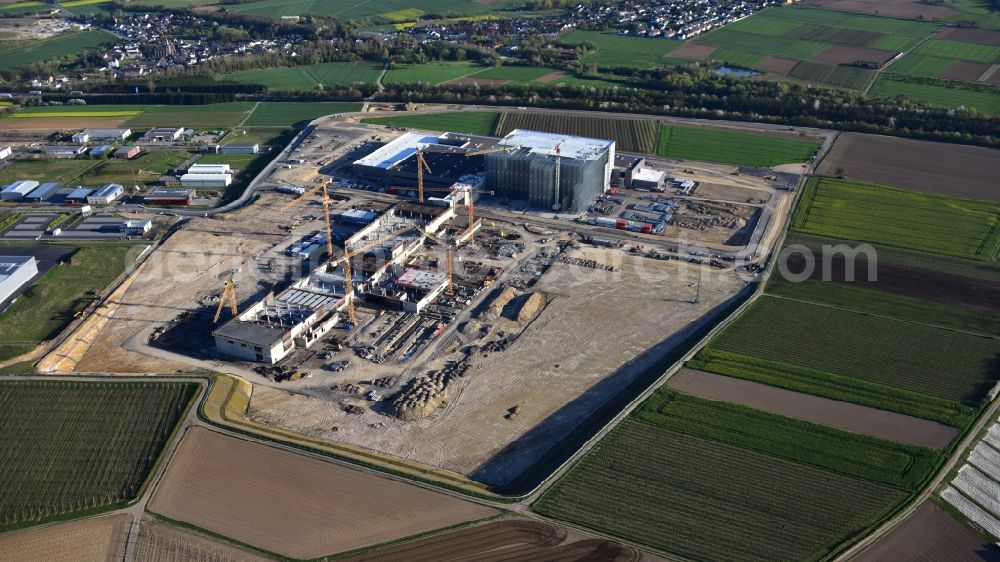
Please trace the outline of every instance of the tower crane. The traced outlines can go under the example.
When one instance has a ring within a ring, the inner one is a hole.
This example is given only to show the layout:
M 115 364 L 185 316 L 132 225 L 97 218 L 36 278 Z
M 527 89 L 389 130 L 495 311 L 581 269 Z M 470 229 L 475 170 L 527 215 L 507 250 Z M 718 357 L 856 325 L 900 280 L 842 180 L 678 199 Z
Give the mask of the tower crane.
M 352 277 L 352 267 L 351 262 L 353 258 L 364 253 L 373 247 L 385 241 L 414 228 L 412 224 L 396 230 L 385 236 L 377 238 L 353 249 L 345 247 L 343 256 L 339 259 L 330 263 L 335 264 L 343 260 L 344 266 L 345 292 L 345 299 L 347 299 L 347 315 L 348 321 L 352 326 L 358 324 L 355 312 L 354 299 L 354 293 Z
M 553 192 L 556 203 L 553 207 L 561 208 L 561 146 L 566 141 L 561 140 L 554 145 L 554 149 L 556 156 L 554 179 L 554 187 Z
M 238 316 L 238 304 L 235 287 L 231 276 L 226 283 L 223 292 L 220 297 L 219 304 L 215 315 L 213 319 L 213 324 L 218 322 L 224 308 L 228 301 L 229 305 L 234 318 Z
M 471 233 L 474 224 L 475 214 L 474 203 L 472 193 L 481 193 L 490 195 L 494 195 L 494 191 L 488 190 L 483 190 L 467 188 L 428 188 L 424 191 L 433 192 L 446 192 L 450 193 L 455 191 L 459 191 L 466 194 L 465 201 L 468 211 L 468 223 L 467 232 Z
M 334 251 L 330 218 L 330 201 L 327 189 L 330 180 L 323 178 L 319 178 L 315 186 L 311 188 L 300 196 L 290 201 L 281 207 L 281 211 L 286 211 L 307 198 L 312 197 L 316 192 L 321 192 L 323 202 L 327 255 L 332 259 Z
M 447 252 L 446 271 L 448 287 L 449 292 L 454 292 L 453 269 L 453 263 L 454 255 L 452 245 L 446 242 L 439 237 L 423 229 L 419 229 L 424 236 L 431 239 L 445 247 Z
M 427 173 L 432 173 L 432 172 L 424 157 L 424 147 L 419 147 L 416 152 L 417 156 L 417 175 L 418 199 L 422 204 L 424 201 L 424 190 L 423 175 L 425 168 Z

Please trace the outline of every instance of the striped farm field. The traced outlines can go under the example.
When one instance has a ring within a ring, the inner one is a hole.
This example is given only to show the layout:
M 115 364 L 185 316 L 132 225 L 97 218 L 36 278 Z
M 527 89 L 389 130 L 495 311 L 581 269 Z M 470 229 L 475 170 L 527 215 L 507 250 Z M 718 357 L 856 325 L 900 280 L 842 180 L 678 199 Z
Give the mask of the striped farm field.
M 198 385 L 186 383 L 126 383 L 112 382 L 15 381 L 0 383 L 0 423 L 4 429 L 0 438 L 0 530 L 22 527 L 77 514 L 81 515 L 123 506 L 138 495 L 177 423 L 194 395 Z
M 857 67 L 843 66 L 804 60 L 794 67 L 789 74 L 790 77 L 831 86 L 859 90 L 865 89 L 871 81 L 877 77 L 876 71 Z
M 838 544 L 876 522 L 909 496 L 907 490 L 854 478 L 778 456 L 628 418 L 598 444 L 582 461 L 535 504 L 534 509 L 547 515 L 656 548 L 687 559 L 768 561 L 813 560 L 828 556 Z M 727 438 L 740 430 L 720 426 L 718 435 Z
M 1000 63 L 1000 45 L 977 44 L 958 41 L 933 39 L 924 43 L 914 51 L 918 54 L 986 63 Z
M 657 123 L 652 120 L 621 119 L 597 116 L 587 116 L 551 113 L 504 112 L 496 129 L 497 136 L 503 136 L 515 129 L 525 129 L 593 138 L 614 140 L 620 150 L 645 153 L 654 153 L 657 140 Z
M 810 140 L 795 138 L 783 135 L 771 135 L 738 131 L 668 125 L 662 125 L 656 154 L 666 157 L 760 167 L 767 167 L 783 164 L 807 161 L 819 149 L 819 144 Z
M 710 345 L 710 349 L 737 353 L 861 380 L 975 406 L 1000 377 L 992 365 L 1000 353 L 1000 340 L 992 338 L 835 308 L 768 296 L 759 300 Z
M 650 68 L 664 65 L 664 57 L 680 46 L 682 42 L 651 38 L 619 35 L 615 33 L 594 31 L 575 30 L 561 37 L 562 41 L 569 44 L 591 43 L 597 47 L 597 51 L 588 54 L 582 59 L 584 63 L 610 67 L 621 66 L 639 68 Z
M 668 429 L 749 449 L 826 469 L 844 475 L 916 492 L 933 471 L 941 457 L 940 452 L 920 446 L 899 443 L 762 411 L 746 406 L 708 399 L 661 388 L 636 411 L 634 417 L 640 421 Z
M 935 78 L 953 62 L 952 59 L 912 53 L 903 57 L 888 67 L 888 72 L 905 75 L 931 78 Z
M 825 178 L 812 178 L 808 181 L 799 206 L 793 218 L 792 229 L 802 233 L 899 247 L 990 262 L 997 260 L 1000 252 L 1000 203 L 966 200 L 904 190 L 867 183 Z

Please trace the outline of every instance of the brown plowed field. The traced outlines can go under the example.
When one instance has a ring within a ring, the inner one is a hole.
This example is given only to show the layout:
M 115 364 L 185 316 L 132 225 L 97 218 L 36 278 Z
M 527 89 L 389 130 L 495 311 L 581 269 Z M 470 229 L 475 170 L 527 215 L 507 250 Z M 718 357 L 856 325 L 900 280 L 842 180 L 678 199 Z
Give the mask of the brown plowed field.
M 1000 548 L 981 539 L 937 505 L 927 501 L 916 509 L 905 521 L 878 540 L 853 560 L 857 562 L 914 561 L 935 562 L 939 561 L 960 562 L 969 562 L 1000 561 Z
M 842 133 L 817 170 L 820 175 L 834 176 L 838 167 L 842 165 L 851 179 L 866 181 L 942 195 L 1000 201 L 1000 184 L 997 180 L 996 172 L 1000 161 L 1000 150 L 994 149 L 857 133 Z
M 149 505 L 152 511 L 278 554 L 299 558 L 312 558 L 376 544 L 496 514 L 497 510 L 411 485 L 269 446 L 222 435 L 203 428 L 192 428 L 184 437 Z
M 1000 45 L 1000 30 L 996 30 L 962 27 L 944 27 L 933 37 L 936 39 L 960 41 L 979 44 Z
M 789 59 L 770 55 L 765 57 L 753 68 L 759 71 L 783 76 L 787 76 L 800 61 L 793 59 Z
M 187 561 L 210 562 L 265 562 L 273 559 L 246 549 L 151 519 L 146 518 L 141 523 L 136 551 L 136 560 L 143 562 L 178 562 Z
M 877 264 L 877 281 L 868 281 L 868 262 L 859 258 L 854 264 L 854 284 L 918 299 L 965 307 L 973 310 L 1000 313 L 1000 287 L 994 282 L 941 272 L 901 266 L 882 261 Z M 826 278 L 833 282 L 845 282 L 846 261 L 844 255 L 837 255 L 830 262 L 830 269 Z M 803 271 L 806 265 L 804 256 L 798 253 L 788 255 L 787 263 L 789 270 L 794 273 Z M 824 276 L 823 267 L 817 266 L 811 278 L 820 281 Z M 823 264 L 822 257 L 814 253 L 815 264 Z
M 1000 85 L 1000 71 L 996 72 L 992 73 L 994 74 L 985 82 L 991 85 Z
M 955 60 L 939 74 L 938 78 L 963 81 L 975 81 L 985 72 L 990 68 L 991 64 L 967 61 Z
M 670 53 L 669 57 L 683 58 L 697 60 L 704 60 L 717 50 L 719 47 L 695 43 L 685 43 Z
M 360 554 L 346 558 L 343 562 L 435 562 L 449 560 L 474 560 L 478 562 L 522 561 L 526 562 L 547 561 L 570 561 L 587 560 L 613 562 L 622 562 L 642 559 L 641 552 L 614 542 L 599 539 L 567 540 L 567 531 L 542 522 L 519 520 L 509 520 L 487 523 L 399 545 Z
M 562 71 L 553 71 L 542 76 L 536 79 L 535 82 L 542 83 L 549 83 L 568 77 L 569 73 Z
M 868 61 L 884 63 L 892 59 L 897 53 L 889 51 L 859 47 L 853 47 L 834 45 L 827 48 L 813 56 L 812 60 L 836 64 L 849 64 L 858 61 Z
M 120 562 L 124 556 L 130 516 L 121 514 L 87 519 L 54 525 L 38 529 L 8 534 L 0 537 L 0 561 L 89 562 L 111 561 Z
M 901 414 L 778 388 L 755 382 L 691 369 L 683 369 L 669 379 L 668 386 L 679 391 L 714 400 L 727 401 L 774 413 L 899 442 L 908 443 L 941 450 L 945 449 L 958 433 L 957 429 L 938 423 Z
M 835 10 L 910 19 L 917 19 L 921 17 L 926 20 L 944 19 L 959 13 L 957 9 L 941 5 L 930 5 L 917 0 L 808 0 L 803 4 Z

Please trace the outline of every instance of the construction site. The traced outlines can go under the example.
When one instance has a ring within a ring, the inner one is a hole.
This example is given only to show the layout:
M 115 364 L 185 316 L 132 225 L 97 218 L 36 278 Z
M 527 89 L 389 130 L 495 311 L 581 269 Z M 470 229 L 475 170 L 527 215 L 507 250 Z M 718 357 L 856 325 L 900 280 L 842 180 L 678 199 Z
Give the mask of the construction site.
M 186 219 L 76 332 L 40 362 L 41 371 L 90 372 L 230 372 L 254 384 L 247 417 L 322 440 L 361 447 L 374 453 L 455 472 L 498 489 L 513 485 L 592 415 L 631 394 L 745 295 L 784 220 L 792 195 L 764 180 L 708 164 L 686 169 L 690 184 L 659 188 L 670 172 L 636 174 L 640 188 L 615 187 L 636 157 L 614 152 L 614 142 L 515 131 L 505 139 L 401 131 L 366 125 L 349 118 L 320 120 L 282 163 L 267 171 L 254 204 L 226 214 Z M 606 202 L 643 216 L 670 212 L 663 232 L 604 226 L 595 221 Z M 515 181 L 492 172 L 505 165 Z M 660 162 L 644 162 L 646 169 L 663 168 Z M 529 186 L 519 196 L 513 185 Z

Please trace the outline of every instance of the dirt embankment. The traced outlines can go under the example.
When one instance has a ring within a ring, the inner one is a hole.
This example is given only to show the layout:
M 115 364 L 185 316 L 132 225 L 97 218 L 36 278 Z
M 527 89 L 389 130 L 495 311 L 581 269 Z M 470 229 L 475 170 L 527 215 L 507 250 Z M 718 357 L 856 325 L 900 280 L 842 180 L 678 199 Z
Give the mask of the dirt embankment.
M 299 558 L 312 558 L 376 544 L 496 514 L 496 510 L 418 487 L 272 447 L 222 435 L 203 428 L 193 428 L 186 434 L 148 508 L 152 511 L 282 555 Z

